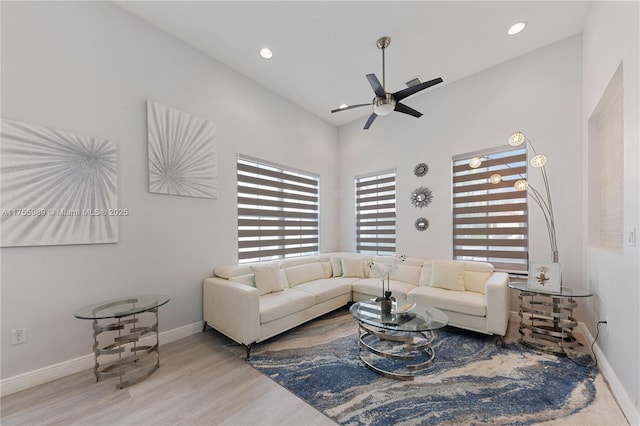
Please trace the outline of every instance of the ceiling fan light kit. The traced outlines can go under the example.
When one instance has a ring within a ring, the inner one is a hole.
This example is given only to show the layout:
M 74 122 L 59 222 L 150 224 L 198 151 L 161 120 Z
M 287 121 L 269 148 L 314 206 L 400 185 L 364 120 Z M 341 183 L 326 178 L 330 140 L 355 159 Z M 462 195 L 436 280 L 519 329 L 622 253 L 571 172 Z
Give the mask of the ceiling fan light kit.
M 419 118 L 423 114 L 418 111 L 401 103 L 401 100 L 432 86 L 443 82 L 442 78 L 438 78 L 425 82 L 416 84 L 399 91 L 392 93 L 386 92 L 385 85 L 385 56 L 384 52 L 390 43 L 390 38 L 385 36 L 378 39 L 376 45 L 382 52 L 382 85 L 376 75 L 372 73 L 366 76 L 376 96 L 373 99 L 371 103 L 366 103 L 340 107 L 331 111 L 333 113 L 365 106 L 372 106 L 373 112 L 365 123 L 364 130 L 368 129 L 378 115 L 387 115 L 394 111 L 399 112 Z

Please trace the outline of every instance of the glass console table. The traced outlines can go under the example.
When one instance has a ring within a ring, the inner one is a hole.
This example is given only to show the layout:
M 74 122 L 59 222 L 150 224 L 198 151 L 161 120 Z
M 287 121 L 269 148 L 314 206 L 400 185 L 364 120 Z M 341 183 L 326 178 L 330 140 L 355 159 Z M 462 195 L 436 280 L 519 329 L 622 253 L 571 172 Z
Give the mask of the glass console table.
M 92 327 L 94 340 L 93 349 L 95 357 L 94 373 L 97 381 L 103 378 L 112 377 L 120 377 L 117 387 L 121 389 L 126 386 L 132 385 L 149 376 L 159 368 L 158 308 L 170 301 L 169 297 L 161 295 L 143 295 L 106 301 L 82 308 L 75 313 L 75 318 L 93 320 Z M 147 345 L 138 345 L 139 338 L 149 333 L 155 333 L 155 343 Z M 118 358 L 101 366 L 98 358 L 104 355 Z M 145 317 L 151 324 L 140 326 L 140 317 Z M 107 337 L 101 333 L 110 333 L 112 338 L 105 341 Z M 100 325 L 98 320 L 108 320 L 107 324 Z M 128 346 L 132 355 L 124 356 Z
M 381 309 L 381 301 L 370 300 L 356 303 L 351 306 L 350 313 L 359 322 L 359 359 L 370 369 L 385 376 L 402 380 L 414 380 L 413 372 L 428 368 L 432 363 L 435 355 L 432 345 L 435 336 L 433 330 L 445 327 L 448 323 L 448 318 L 446 314 L 436 308 L 420 306 L 405 300 L 394 301 L 391 313 L 384 313 Z
M 578 305 L 576 299 L 593 296 L 588 290 L 563 287 L 560 291 L 550 291 L 528 288 L 526 281 L 513 281 L 507 286 L 519 292 L 520 305 L 518 314 L 520 318 L 519 334 L 521 343 L 532 348 L 564 356 L 567 356 L 567 349 L 580 345 L 573 333 L 574 328 L 578 325 L 573 315 L 573 311 Z

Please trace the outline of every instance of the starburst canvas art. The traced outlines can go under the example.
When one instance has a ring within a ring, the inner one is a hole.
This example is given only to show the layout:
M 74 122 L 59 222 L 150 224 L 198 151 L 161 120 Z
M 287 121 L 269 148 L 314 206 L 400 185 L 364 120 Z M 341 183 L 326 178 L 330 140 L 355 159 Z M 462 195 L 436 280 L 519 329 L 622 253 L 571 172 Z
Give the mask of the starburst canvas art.
M 4 119 L 1 129 L 1 168 L 0 195 L 2 200 L 1 239 L 2 246 L 26 246 L 107 243 L 118 242 L 118 217 L 124 214 L 117 206 L 117 158 L 116 147 L 111 141 Z
M 149 192 L 193 197 L 218 198 L 216 139 L 216 132 L 213 122 L 199 118 L 155 102 L 147 101 L 149 175 Z

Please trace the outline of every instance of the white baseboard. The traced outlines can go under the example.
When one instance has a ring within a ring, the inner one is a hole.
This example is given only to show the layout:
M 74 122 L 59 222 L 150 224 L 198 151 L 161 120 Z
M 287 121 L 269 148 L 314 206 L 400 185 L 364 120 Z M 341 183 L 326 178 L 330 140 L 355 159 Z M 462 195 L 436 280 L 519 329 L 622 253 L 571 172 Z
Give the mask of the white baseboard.
M 596 342 L 592 349 L 598 361 L 598 367 L 601 372 L 608 383 L 612 393 L 617 402 L 630 425 L 640 425 L 640 414 L 611 366 Z M 594 341 L 593 337 L 584 323 L 580 322 L 576 328 L 576 332 L 582 334 L 585 338 L 587 344 L 590 348 Z M 517 312 L 511 311 L 509 319 L 510 322 L 519 323 L 520 318 Z
M 598 367 L 608 383 L 613 395 L 630 425 L 640 425 L 640 413 L 624 388 L 604 354 L 597 343 L 593 347 L 593 351 L 598 361 Z M 577 331 L 581 333 L 586 339 L 590 347 L 593 343 L 594 339 L 588 329 L 583 323 L 579 323 Z
M 94 364 L 94 354 L 92 353 L 86 355 L 42 368 L 0 380 L 0 396 L 4 396 L 58 379 L 79 372 L 93 368 Z M 191 324 L 162 332 L 159 335 L 160 344 L 165 344 L 198 333 L 202 331 L 203 322 L 199 321 Z M 140 340 L 141 345 L 153 344 L 154 336 L 148 336 Z M 108 362 L 112 359 L 115 359 L 116 355 L 100 357 L 101 361 Z

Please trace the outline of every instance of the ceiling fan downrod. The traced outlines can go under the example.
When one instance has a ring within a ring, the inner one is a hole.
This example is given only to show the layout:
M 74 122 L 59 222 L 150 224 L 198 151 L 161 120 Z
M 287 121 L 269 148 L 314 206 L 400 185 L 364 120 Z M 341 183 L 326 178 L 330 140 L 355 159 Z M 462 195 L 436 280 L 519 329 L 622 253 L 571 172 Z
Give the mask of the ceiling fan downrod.
M 385 49 L 389 46 L 390 42 L 390 38 L 386 36 L 385 36 L 378 39 L 376 44 L 378 48 L 382 51 L 382 85 L 386 93 L 386 87 L 385 64 Z

